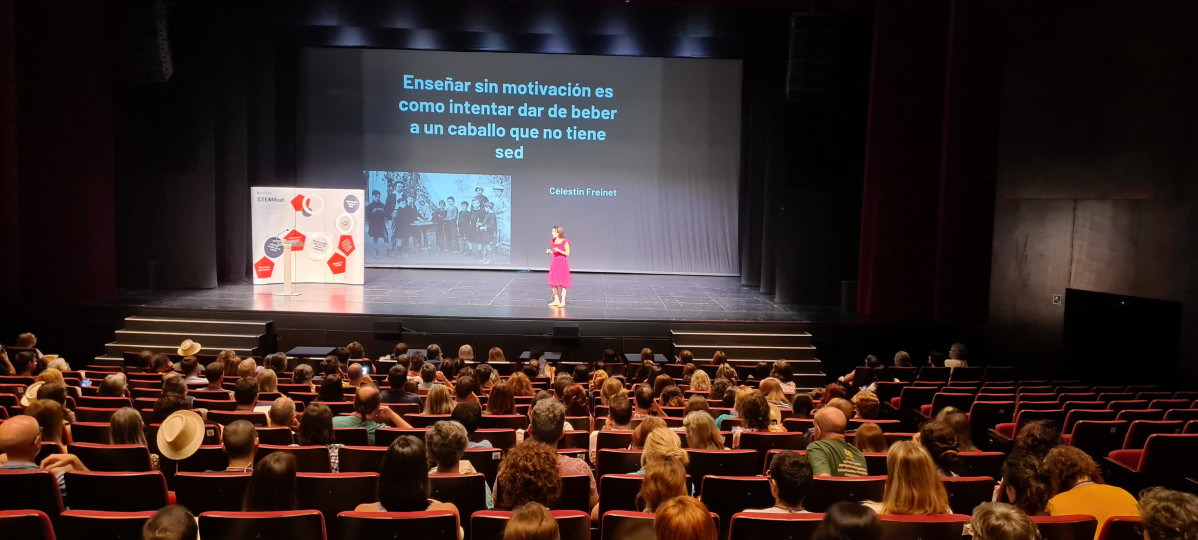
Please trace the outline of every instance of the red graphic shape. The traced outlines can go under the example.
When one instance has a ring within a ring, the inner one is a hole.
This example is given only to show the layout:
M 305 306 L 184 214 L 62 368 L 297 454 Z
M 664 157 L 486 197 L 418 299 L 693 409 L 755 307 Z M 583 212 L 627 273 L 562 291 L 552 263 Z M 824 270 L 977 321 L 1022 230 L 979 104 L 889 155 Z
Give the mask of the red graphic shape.
M 298 231 L 294 229 L 284 236 L 285 241 L 292 242 L 298 242 L 299 244 L 292 247 L 291 251 L 302 251 L 304 244 L 306 241 L 306 236 Z
M 334 253 L 329 259 L 327 263 L 333 274 L 344 274 L 346 271 L 346 258 L 339 253 Z
M 303 203 L 305 198 L 302 194 L 298 194 L 291 200 L 291 204 L 294 210 L 298 212 L 303 210 Z
M 254 269 L 256 274 L 259 279 L 269 279 L 272 275 L 276 264 L 269 258 L 264 256 L 254 264 Z
M 352 236 L 348 235 L 341 235 L 338 244 L 338 248 L 348 257 L 355 249 L 355 245 Z

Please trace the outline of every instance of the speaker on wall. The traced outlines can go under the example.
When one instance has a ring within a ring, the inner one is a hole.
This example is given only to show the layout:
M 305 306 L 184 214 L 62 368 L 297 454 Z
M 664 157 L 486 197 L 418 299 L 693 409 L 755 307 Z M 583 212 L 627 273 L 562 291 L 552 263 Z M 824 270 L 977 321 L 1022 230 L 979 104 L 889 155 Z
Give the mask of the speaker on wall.
M 139 83 L 162 83 L 170 79 L 174 71 L 169 35 L 170 0 L 124 0 L 115 4 L 120 30 L 119 36 L 120 54 L 120 62 L 127 81 Z
M 832 84 L 832 72 L 834 43 L 837 38 L 837 15 L 825 12 L 803 12 L 793 14 L 790 21 L 789 48 L 786 82 L 786 97 L 789 102 L 824 103 L 829 100 Z

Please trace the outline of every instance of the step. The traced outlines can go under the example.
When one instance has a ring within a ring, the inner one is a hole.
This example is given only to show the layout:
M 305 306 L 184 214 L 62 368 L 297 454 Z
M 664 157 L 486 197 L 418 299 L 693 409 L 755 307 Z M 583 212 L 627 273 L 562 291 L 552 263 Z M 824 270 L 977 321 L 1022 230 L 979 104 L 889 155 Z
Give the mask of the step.
M 814 359 L 816 354 L 816 347 L 810 346 L 743 345 L 706 345 L 675 342 L 674 351 L 689 350 L 697 358 L 711 358 L 716 351 L 723 351 L 730 360 L 764 359 L 770 361 L 781 359 L 796 360 Z
M 92 362 L 88 365 L 124 367 L 124 361 L 122 357 L 100 356 L 94 358 Z
M 267 320 L 238 320 L 181 318 L 138 316 L 133 316 L 125 318 L 125 330 L 136 331 L 169 332 L 231 334 L 269 334 L 273 332 L 273 321 Z
M 201 343 L 206 349 L 243 348 L 253 348 L 262 346 L 263 334 L 201 333 L 177 331 L 151 331 L 123 329 L 115 331 L 115 339 L 117 343 L 140 343 L 158 345 L 173 345 L 177 347 L 185 338 Z
M 805 373 L 799 374 L 797 373 L 792 376 L 792 381 L 798 387 L 823 388 L 827 383 L 828 376 L 823 373 Z
M 747 345 L 808 346 L 812 345 L 812 336 L 808 333 L 766 333 L 671 331 L 672 340 L 675 344 L 682 343 L 694 344 L 695 346 L 712 345 Z
M 123 358 L 122 352 L 138 352 L 147 350 L 153 353 L 176 354 L 178 349 L 178 344 L 168 345 L 148 344 L 126 343 L 118 343 L 114 342 L 105 344 L 105 356 Z M 233 347 L 228 349 L 233 351 L 239 356 L 260 356 L 260 352 L 257 348 Z M 210 347 L 205 344 L 202 354 L 215 354 L 223 349 L 214 347 Z

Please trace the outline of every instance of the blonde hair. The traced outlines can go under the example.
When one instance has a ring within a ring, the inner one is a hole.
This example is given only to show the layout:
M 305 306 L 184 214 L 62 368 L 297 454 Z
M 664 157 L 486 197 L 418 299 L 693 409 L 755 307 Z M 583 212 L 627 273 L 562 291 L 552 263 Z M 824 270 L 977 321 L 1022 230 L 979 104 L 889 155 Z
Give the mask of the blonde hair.
M 601 399 L 604 404 L 610 404 L 610 399 L 617 395 L 622 395 L 626 394 L 626 390 L 619 379 L 609 378 L 603 384 L 600 391 Z
M 595 391 L 601 390 L 608 379 L 608 375 L 605 370 L 600 369 L 595 371 L 592 376 L 592 379 L 590 385 L 590 390 Z
M 721 364 L 717 370 L 716 374 L 717 378 L 724 378 L 735 384 L 738 380 L 736 369 L 730 364 Z
M 47 368 L 38 375 L 36 379 L 38 381 L 48 383 L 65 383 L 62 373 L 58 369 L 52 368 Z
M 267 369 L 260 373 L 257 378 L 259 390 L 261 392 L 277 392 L 277 374 L 272 370 Z
M 652 429 L 645 438 L 641 459 L 641 465 L 644 469 L 648 464 L 665 459 L 672 459 L 680 462 L 685 467 L 689 461 L 688 456 L 682 447 L 679 435 L 664 425 Z
M 860 425 L 856 431 L 853 441 L 853 446 L 857 447 L 860 451 L 867 453 L 882 453 L 887 451 L 887 443 L 883 431 L 879 425 L 871 422 L 867 422 Z
M 880 402 L 876 395 L 871 391 L 863 389 L 853 396 L 852 402 L 861 418 L 866 419 L 874 419 L 878 417 Z
M 465 359 L 474 360 L 474 352 L 472 346 L 467 344 L 460 346 L 458 354 L 458 359 Z
M 766 397 L 767 401 L 774 405 L 781 403 L 789 404 L 783 392 L 780 380 L 773 377 L 768 377 L 761 381 L 759 387 L 759 392 Z
M 426 400 L 424 414 L 447 415 L 452 413 L 454 405 L 450 392 L 447 387 L 440 385 L 434 385 L 429 391 Z
M 709 375 L 704 370 L 696 370 L 692 376 L 690 386 L 690 390 L 701 391 L 711 391 L 711 384 Z
M 739 388 L 736 392 L 734 404 L 734 409 L 737 414 L 737 416 L 743 418 L 744 414 L 744 408 L 745 404 L 749 398 L 758 394 L 752 388 Z
M 636 504 L 646 512 L 652 513 L 656 507 L 665 501 L 677 497 L 687 495 L 686 482 L 686 469 L 684 464 L 673 458 L 668 457 L 663 459 L 659 459 L 644 466 L 644 476 L 640 490 L 636 497 Z
M 714 419 L 706 411 L 696 411 L 687 415 L 684 419 L 684 426 L 686 431 L 688 447 L 693 449 L 724 450 L 724 436 L 717 428 Z
M 915 515 L 931 515 L 951 513 L 945 488 L 941 481 L 935 464 L 927 450 L 919 443 L 912 441 L 899 441 L 889 448 L 887 459 L 887 473 L 882 504 L 882 514 Z

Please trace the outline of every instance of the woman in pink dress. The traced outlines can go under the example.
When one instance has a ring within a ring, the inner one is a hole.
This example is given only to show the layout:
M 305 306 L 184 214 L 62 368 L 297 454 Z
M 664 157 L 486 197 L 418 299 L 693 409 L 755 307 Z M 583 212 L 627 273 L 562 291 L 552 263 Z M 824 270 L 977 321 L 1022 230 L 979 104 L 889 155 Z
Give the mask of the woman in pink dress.
M 562 227 L 556 226 L 551 229 L 551 247 L 545 251 L 553 256 L 550 263 L 548 280 L 554 295 L 554 301 L 548 304 L 551 307 L 564 307 L 566 303 L 567 290 L 572 284 L 568 260 L 571 252 L 569 239 L 564 238 Z

